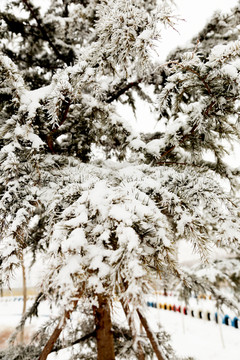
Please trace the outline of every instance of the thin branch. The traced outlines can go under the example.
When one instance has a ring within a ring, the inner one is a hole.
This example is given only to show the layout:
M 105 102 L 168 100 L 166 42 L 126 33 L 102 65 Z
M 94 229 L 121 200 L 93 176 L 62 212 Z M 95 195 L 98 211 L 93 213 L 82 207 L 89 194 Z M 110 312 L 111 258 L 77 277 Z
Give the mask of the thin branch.
M 185 67 L 180 64 L 178 65 L 184 70 L 191 72 L 196 75 L 199 79 L 204 85 L 204 86 L 208 92 L 209 95 L 212 95 L 212 92 L 209 85 L 206 81 L 205 79 L 207 79 L 202 77 L 201 77 L 199 73 L 195 70 L 189 67 Z
M 205 111 L 204 114 L 206 116 L 208 116 L 210 111 L 211 111 L 214 106 L 216 103 L 216 101 L 212 101 Z
M 86 340 L 87 340 L 92 337 L 96 337 L 96 330 L 93 331 L 76 340 L 70 344 L 64 347 L 57 347 L 51 350 L 51 354 L 53 352 L 57 352 L 57 351 L 71 347 L 77 344 Z
M 133 87 L 137 87 L 143 80 L 142 78 L 132 82 L 128 83 L 123 87 L 120 89 L 115 91 L 113 94 L 109 95 L 108 96 L 106 100 L 105 99 L 106 103 L 110 103 L 117 99 L 127 91 Z
M 192 128 L 190 132 L 189 133 L 184 135 L 181 139 L 178 144 L 173 146 L 167 150 L 161 155 L 159 159 L 163 158 L 164 157 L 174 150 L 175 149 L 177 145 L 181 144 L 183 142 L 188 138 L 194 133 L 198 126 L 198 124 L 195 124 Z
M 37 14 L 32 4 L 27 0 L 21 0 L 26 6 L 27 8 L 30 12 L 33 17 L 36 21 L 38 26 L 38 28 L 42 34 L 43 38 L 43 39 L 47 41 L 57 57 L 58 58 L 68 65 L 70 65 L 70 62 L 66 60 L 65 56 L 61 54 L 49 36 Z

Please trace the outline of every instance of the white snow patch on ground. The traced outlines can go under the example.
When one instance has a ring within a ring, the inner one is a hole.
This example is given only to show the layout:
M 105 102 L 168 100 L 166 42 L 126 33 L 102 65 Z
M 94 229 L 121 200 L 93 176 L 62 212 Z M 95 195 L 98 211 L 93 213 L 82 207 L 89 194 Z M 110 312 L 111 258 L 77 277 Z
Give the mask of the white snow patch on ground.
M 173 312 L 159 309 L 149 309 L 147 318 L 153 323 L 158 320 L 167 332 L 171 335 L 172 341 L 172 345 L 178 355 L 183 356 L 191 356 L 198 360 L 240 360 L 240 348 L 239 344 L 240 334 L 240 329 L 236 329 L 230 326 L 216 324 L 215 322 L 210 322 Z M 222 343 L 220 330 L 222 331 L 224 344 Z

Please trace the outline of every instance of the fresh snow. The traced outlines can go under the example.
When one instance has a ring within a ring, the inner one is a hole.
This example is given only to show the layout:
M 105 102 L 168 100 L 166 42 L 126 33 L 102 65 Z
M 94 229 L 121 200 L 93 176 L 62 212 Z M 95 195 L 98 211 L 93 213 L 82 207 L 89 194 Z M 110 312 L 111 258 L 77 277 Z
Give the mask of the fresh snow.
M 153 32 L 153 31 L 149 29 L 145 29 L 138 37 L 138 39 L 145 40 L 151 40 Z
M 240 336 L 240 329 L 236 329 L 225 325 L 221 325 L 201 319 L 193 318 L 189 316 L 186 316 L 169 311 L 156 309 L 152 309 L 148 311 L 148 318 L 151 322 L 158 321 L 162 324 L 165 330 L 170 334 L 172 339 L 171 343 L 176 352 L 180 356 L 191 356 L 198 360 L 239 360 L 240 356 L 239 340 Z
M 228 64 L 227 64 L 222 67 L 222 72 L 223 74 L 228 76 L 234 79 L 237 79 L 238 77 L 238 73 L 237 69 L 234 65 Z
M 20 136 L 26 140 L 28 140 L 32 143 L 32 147 L 36 149 L 39 149 L 40 146 L 45 144 L 44 143 L 38 135 L 34 134 L 33 130 L 28 126 L 26 125 L 17 125 L 14 132 L 16 136 Z
M 53 90 L 53 84 L 49 84 L 51 85 L 44 86 L 38 89 L 29 91 L 27 90 L 23 91 L 23 92 L 21 96 L 21 101 L 22 107 L 27 109 L 28 114 L 29 118 L 31 118 L 35 116 L 37 108 L 40 107 L 40 101 L 45 99 L 46 97 L 50 95 Z

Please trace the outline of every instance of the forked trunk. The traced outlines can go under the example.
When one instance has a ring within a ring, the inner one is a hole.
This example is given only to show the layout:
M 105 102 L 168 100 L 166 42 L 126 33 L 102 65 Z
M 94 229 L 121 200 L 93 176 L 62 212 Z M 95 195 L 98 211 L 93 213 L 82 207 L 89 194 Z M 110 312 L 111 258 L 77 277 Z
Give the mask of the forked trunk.
M 112 330 L 111 316 L 109 303 L 107 298 L 99 294 L 98 299 L 98 306 L 95 310 L 96 337 L 97 343 L 97 354 L 98 352 L 97 360 L 114 360 L 115 358 L 114 346 L 114 342 Z

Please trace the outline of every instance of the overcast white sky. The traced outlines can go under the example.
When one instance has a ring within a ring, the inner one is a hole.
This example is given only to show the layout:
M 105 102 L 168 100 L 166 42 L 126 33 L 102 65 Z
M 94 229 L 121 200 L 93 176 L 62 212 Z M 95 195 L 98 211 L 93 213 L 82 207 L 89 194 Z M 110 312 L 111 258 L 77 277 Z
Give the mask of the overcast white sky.
M 223 12 L 229 12 L 233 7 L 237 5 L 238 0 L 183 0 L 175 0 L 177 7 L 176 14 L 186 21 L 180 21 L 176 27 L 179 33 L 175 31 L 170 31 L 168 30 L 162 40 L 163 58 L 172 49 L 179 45 L 183 45 L 195 35 L 203 28 L 206 23 L 211 17 L 215 11 L 219 10 Z

